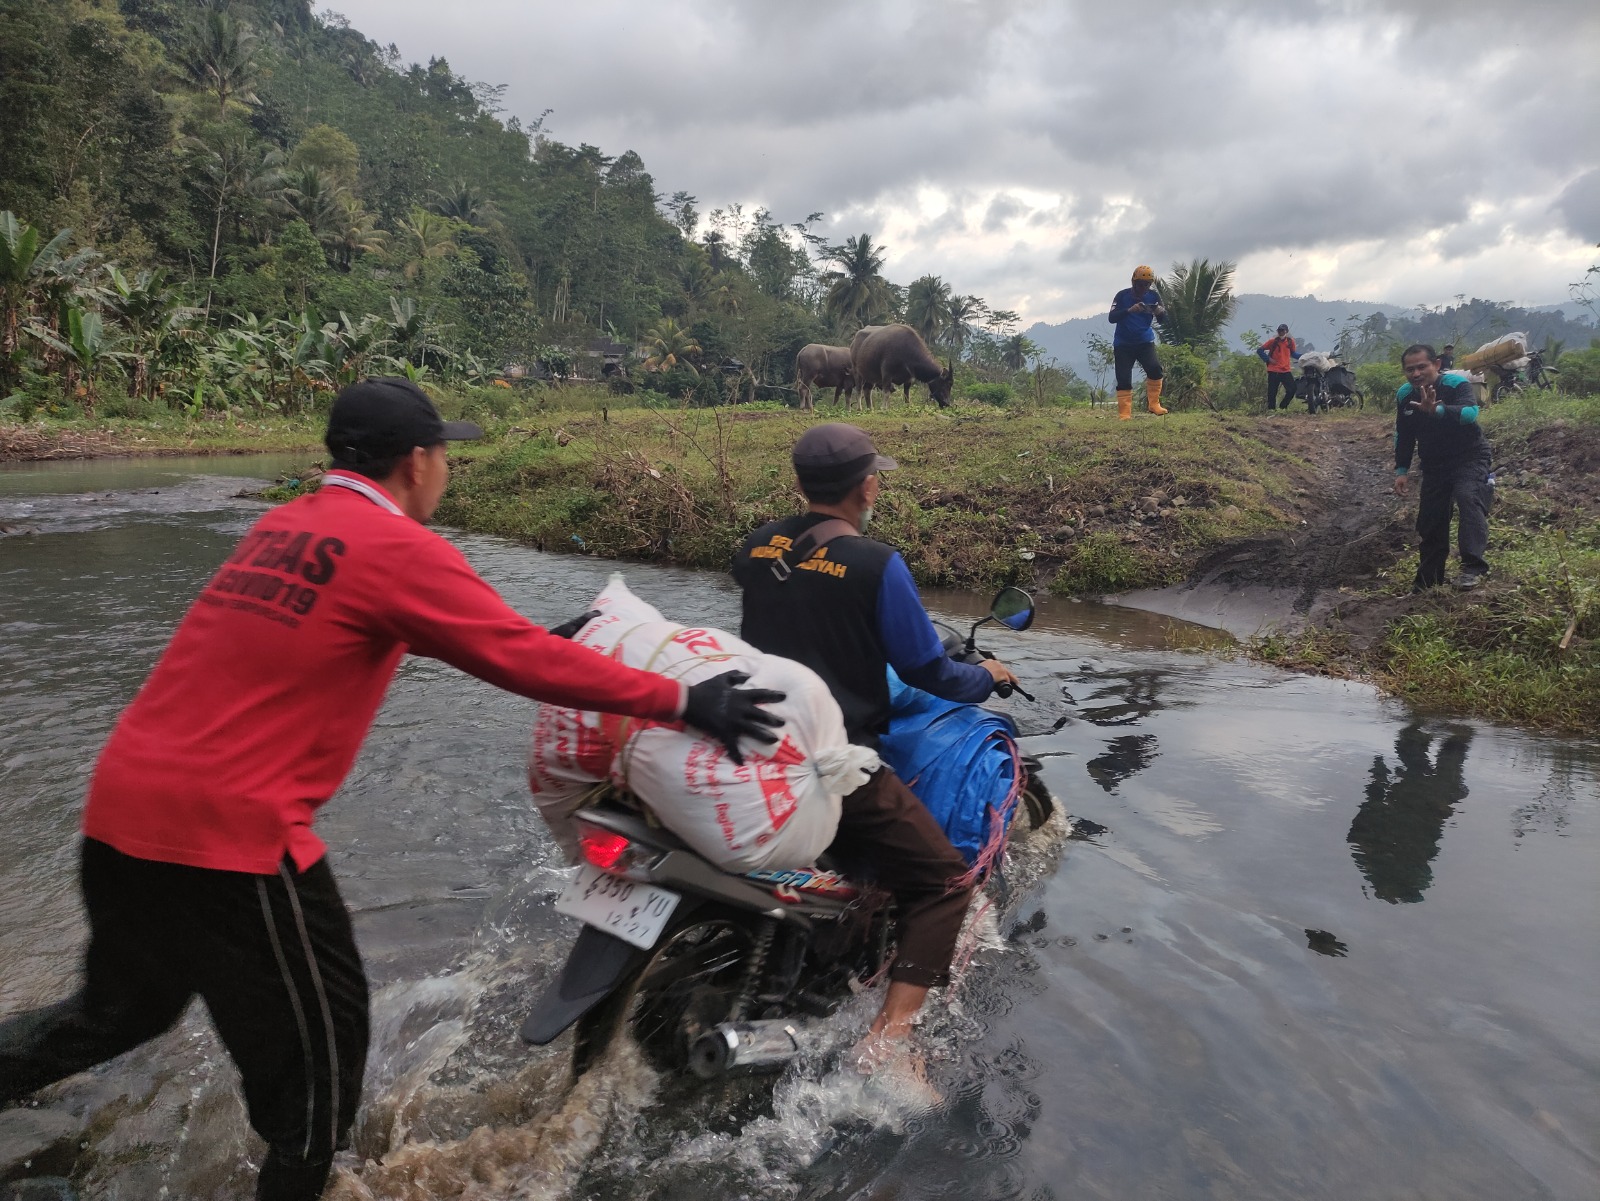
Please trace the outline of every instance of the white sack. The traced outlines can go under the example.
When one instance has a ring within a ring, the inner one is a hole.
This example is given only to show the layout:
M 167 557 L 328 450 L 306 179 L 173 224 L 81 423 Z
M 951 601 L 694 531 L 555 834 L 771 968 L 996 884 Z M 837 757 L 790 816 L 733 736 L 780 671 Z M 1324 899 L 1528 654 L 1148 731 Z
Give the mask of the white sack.
M 1303 369 L 1308 367 L 1320 372 L 1325 372 L 1337 365 L 1336 360 L 1328 353 L 1312 351 L 1301 354 L 1298 363 Z
M 718 867 L 737 872 L 809 866 L 835 837 L 842 797 L 862 785 L 880 763 L 875 753 L 847 742 L 840 710 L 820 677 L 799 663 L 762 653 L 724 631 L 673 624 L 631 593 L 617 574 L 591 605 L 602 613 L 581 630 L 575 640 L 636 668 L 658 672 L 691 685 L 733 669 L 750 675 L 748 686 L 783 691 L 788 699 L 768 708 L 785 721 L 777 745 L 741 744 L 746 763 L 736 766 L 720 743 L 681 726 L 538 705 L 529 760 L 529 780 L 536 804 L 569 857 L 577 858 L 572 817 L 596 787 L 608 782 L 631 790 L 669 830 Z

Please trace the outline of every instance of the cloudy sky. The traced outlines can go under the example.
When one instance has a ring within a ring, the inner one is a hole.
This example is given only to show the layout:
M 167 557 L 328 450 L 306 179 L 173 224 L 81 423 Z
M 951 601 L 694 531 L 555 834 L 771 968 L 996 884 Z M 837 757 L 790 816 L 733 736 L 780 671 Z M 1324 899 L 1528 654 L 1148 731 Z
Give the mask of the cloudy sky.
M 1133 267 L 1201 256 L 1238 261 L 1238 291 L 1405 303 L 1449 303 L 1458 293 L 1530 304 L 1564 302 L 1600 243 L 1600 4 L 1592 0 L 1195 0 L 1185 3 L 1031 0 L 690 0 L 648 4 L 638 0 L 330 0 L 361 32 L 419 62 L 440 54 L 468 78 L 507 85 L 505 108 L 526 120 L 552 108 L 545 128 L 561 141 L 640 152 L 662 191 L 688 190 L 708 209 L 734 202 L 767 207 L 784 223 L 824 210 L 830 236 L 869 231 L 889 249 L 889 276 L 903 283 L 926 271 L 1032 319 L 1054 320 L 1100 310 Z

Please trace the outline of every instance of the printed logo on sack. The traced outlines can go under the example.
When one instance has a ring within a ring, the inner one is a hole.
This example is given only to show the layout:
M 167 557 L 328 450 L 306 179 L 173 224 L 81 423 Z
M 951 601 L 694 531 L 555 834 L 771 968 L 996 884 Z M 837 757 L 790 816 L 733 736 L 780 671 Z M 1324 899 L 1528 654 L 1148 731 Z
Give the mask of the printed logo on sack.
M 745 770 L 753 775 L 761 789 L 774 833 L 781 830 L 797 808 L 798 802 L 788 778 L 789 768 L 805 763 L 805 756 L 793 742 L 787 734 L 769 756 L 748 755 Z

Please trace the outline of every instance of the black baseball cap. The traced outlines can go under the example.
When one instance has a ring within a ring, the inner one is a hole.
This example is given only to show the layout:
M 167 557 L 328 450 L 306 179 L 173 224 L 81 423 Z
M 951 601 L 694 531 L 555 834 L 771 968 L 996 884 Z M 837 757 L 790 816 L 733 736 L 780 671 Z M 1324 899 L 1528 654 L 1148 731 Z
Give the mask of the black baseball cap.
M 337 396 L 330 412 L 325 443 L 335 460 L 355 465 L 401 456 L 416 447 L 430 447 L 445 441 L 480 439 L 485 432 L 475 423 L 461 421 L 445 422 L 429 397 L 417 384 L 403 377 L 370 377 L 346 386 Z
M 1288 332 L 1289 327 L 1285 324 L 1280 324 L 1277 328 L 1276 332 L 1281 334 Z
M 792 453 L 792 461 L 797 476 L 803 486 L 842 494 L 872 474 L 898 467 L 897 461 L 878 453 L 869 436 L 860 428 L 844 423 L 827 423 L 811 427 L 797 442 Z

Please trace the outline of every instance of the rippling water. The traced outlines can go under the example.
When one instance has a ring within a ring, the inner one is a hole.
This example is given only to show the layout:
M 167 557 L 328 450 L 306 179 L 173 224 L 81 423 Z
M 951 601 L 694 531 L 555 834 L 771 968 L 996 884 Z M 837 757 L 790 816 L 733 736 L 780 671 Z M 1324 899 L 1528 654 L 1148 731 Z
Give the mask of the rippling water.
M 526 798 L 522 772 L 528 705 L 426 660 L 404 666 L 354 773 L 321 822 L 376 989 L 368 1103 L 333 1195 L 349 1198 L 1327 1198 L 1572 1199 L 1600 1198 L 1600 807 L 1595 746 L 1416 715 L 1362 686 L 1303 677 L 1173 648 L 1194 638 L 1144 614 L 1068 602 L 1047 604 L 1035 631 L 989 638 L 1041 701 L 1015 707 L 1025 730 L 1063 729 L 1027 740 L 1067 810 L 1105 829 L 1062 848 L 1062 828 L 1024 848 L 1004 894 L 973 928 L 974 953 L 960 987 L 931 1008 L 925 1031 L 936 1103 L 915 1083 L 842 1074 L 838 1055 L 874 1009 L 872 996 L 808 1033 L 808 1053 L 780 1078 L 699 1090 L 659 1079 L 625 1051 L 569 1092 L 561 1045 L 532 1055 L 515 1038 L 527 1002 L 560 963 L 573 928 L 549 908 L 566 875 Z M 0 569 L 0 1013 L 46 1002 L 72 987 L 83 933 L 73 878 L 78 805 L 96 751 L 194 594 L 258 509 L 234 494 L 244 470 L 269 476 L 280 463 L 209 460 L 58 465 L 0 470 Z M 77 1122 L 82 1134 L 36 1169 L 71 1170 L 87 1198 L 247 1197 L 256 1153 L 226 1060 L 197 1009 L 170 1035 L 45 1095 L 44 1106 Z M 540 621 L 569 617 L 598 589 L 614 565 L 464 535 L 462 550 L 513 603 Z M 666 613 L 733 626 L 737 594 L 719 577 L 627 565 L 629 584 Z M 931 596 L 944 614 L 971 612 L 972 597 Z

